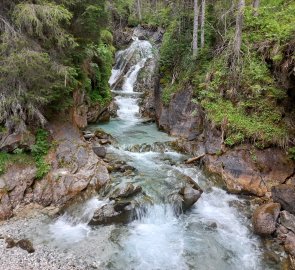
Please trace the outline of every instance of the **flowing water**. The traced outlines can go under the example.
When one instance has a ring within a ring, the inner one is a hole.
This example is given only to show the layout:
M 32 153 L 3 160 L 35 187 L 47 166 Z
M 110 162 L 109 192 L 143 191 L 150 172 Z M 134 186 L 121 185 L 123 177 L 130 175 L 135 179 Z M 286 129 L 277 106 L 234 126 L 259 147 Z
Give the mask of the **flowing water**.
M 91 129 L 102 128 L 116 138 L 118 143 L 108 148 L 108 158 L 115 158 L 126 162 L 137 169 L 136 173 L 128 175 L 118 173 L 112 174 L 112 183 L 113 187 L 129 182 L 140 185 L 153 202 L 144 213 L 139 211 L 138 218 L 127 225 L 115 225 L 91 227 L 87 225 L 96 209 L 107 203 L 107 198 L 100 195 L 94 198 L 70 211 L 55 221 L 48 224 L 38 235 L 46 239 L 46 244 L 75 255 L 83 254 L 84 259 L 90 262 L 96 262 L 100 269 L 121 270 L 169 270 L 173 269 L 180 270 L 192 269 L 201 270 L 231 270 L 277 269 L 277 265 L 272 265 L 264 259 L 262 246 L 258 238 L 254 236 L 249 228 L 250 221 L 243 212 L 248 208 L 247 202 L 218 188 L 196 167 L 188 167 L 184 165 L 184 160 L 188 157 L 172 150 L 167 143 L 174 139 L 163 133 L 158 131 L 155 124 L 146 124 L 140 119 L 138 102 L 140 97 L 140 93 L 135 93 L 133 88 L 139 72 L 145 65 L 147 59 L 153 56 L 152 45 L 148 42 L 135 39 L 128 49 L 117 54 L 116 62 L 110 82 L 114 90 L 115 100 L 118 106 L 118 117 L 105 124 L 91 127 Z M 180 215 L 176 215 L 173 207 L 167 198 L 183 176 L 189 176 L 201 186 L 204 191 L 200 200 L 188 211 Z

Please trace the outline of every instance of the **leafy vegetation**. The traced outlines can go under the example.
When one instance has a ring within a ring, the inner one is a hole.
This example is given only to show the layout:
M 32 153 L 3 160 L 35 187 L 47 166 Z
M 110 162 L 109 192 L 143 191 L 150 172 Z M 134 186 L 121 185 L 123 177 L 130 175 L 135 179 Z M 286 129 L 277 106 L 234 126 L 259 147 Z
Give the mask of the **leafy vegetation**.
M 0 175 L 4 173 L 9 165 L 14 164 L 33 164 L 34 162 L 35 161 L 31 158 L 33 157 L 27 153 L 25 153 L 21 151 L 16 151 L 15 153 L 9 154 L 4 152 L 0 152 Z
M 108 22 L 108 13 L 106 9 L 104 0 L 90 0 L 82 1 L 78 0 L 48 1 L 14 1 L 3 2 L 0 21 L 0 124 L 4 125 L 10 132 L 25 130 L 32 123 L 44 126 L 47 117 L 48 109 L 65 109 L 70 103 L 73 90 L 78 89 L 86 91 L 93 102 L 106 102 L 110 100 L 110 90 L 107 82 L 110 75 L 113 58 L 112 35 L 106 29 Z
M 31 151 L 35 161 L 37 169 L 36 178 L 39 179 L 43 178 L 49 171 L 51 167 L 50 166 L 46 161 L 45 158 L 50 148 L 50 144 L 48 140 L 48 133 L 46 130 L 40 129 L 36 132 L 36 142 L 32 147 Z

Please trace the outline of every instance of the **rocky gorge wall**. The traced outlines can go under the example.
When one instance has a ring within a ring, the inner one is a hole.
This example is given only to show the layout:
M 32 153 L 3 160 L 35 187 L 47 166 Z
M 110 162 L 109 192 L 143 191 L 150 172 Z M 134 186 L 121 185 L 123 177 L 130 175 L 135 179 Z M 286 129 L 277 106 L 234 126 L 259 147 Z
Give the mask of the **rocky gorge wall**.
M 0 220 L 7 219 L 18 213 L 22 208 L 49 207 L 55 214 L 64 207 L 80 196 L 86 196 L 98 190 L 108 182 L 109 176 L 106 165 L 94 152 L 92 147 L 83 137 L 80 131 L 69 121 L 59 121 L 49 123 L 48 128 L 52 141 L 54 144 L 46 158 L 51 167 L 50 171 L 43 179 L 37 179 L 36 174 L 37 170 L 35 164 L 11 164 L 7 169 L 5 173 L 0 176 Z

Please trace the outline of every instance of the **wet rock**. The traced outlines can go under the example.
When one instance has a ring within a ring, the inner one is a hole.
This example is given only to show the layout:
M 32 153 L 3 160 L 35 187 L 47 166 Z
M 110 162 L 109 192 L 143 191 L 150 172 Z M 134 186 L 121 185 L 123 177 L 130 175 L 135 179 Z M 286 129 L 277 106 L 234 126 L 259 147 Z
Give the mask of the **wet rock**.
M 129 201 L 125 202 L 116 202 L 114 205 L 114 209 L 116 212 L 120 212 L 124 211 L 127 206 L 131 205 L 131 202 Z
M 35 137 L 31 132 L 27 131 L 26 132 L 9 134 L 2 136 L 2 138 L 0 142 L 0 151 L 8 152 L 12 152 L 18 148 L 19 149 L 30 150 L 32 146 L 35 142 Z
M 280 223 L 286 228 L 294 232 L 292 233 L 295 233 L 295 216 L 286 211 L 282 211 L 280 214 Z
M 137 194 L 142 191 L 142 188 L 139 186 L 135 186 L 131 183 L 128 183 L 126 184 L 117 190 L 112 194 L 110 198 L 112 199 L 125 198 L 131 197 Z
M 277 203 L 269 203 L 258 207 L 255 211 L 253 215 L 253 225 L 254 231 L 256 234 L 263 235 L 270 235 L 275 232 L 276 228 L 276 224 L 280 211 L 281 206 Z
M 6 248 L 11 249 L 9 248 L 19 247 L 24 250 L 25 250 L 29 253 L 31 253 L 35 252 L 35 250 L 31 241 L 27 239 L 22 239 L 18 241 L 17 241 L 10 237 L 6 237 L 8 238 L 5 238 Z
M 274 186 L 271 190 L 272 194 L 273 201 L 280 203 L 282 206 L 282 208 L 293 214 L 295 214 L 295 185 L 289 184 L 283 184 L 281 185 Z
M 117 172 L 124 173 L 130 171 L 128 172 L 132 172 L 136 171 L 136 167 L 135 169 L 133 166 L 125 164 L 126 163 L 115 162 L 117 163 L 111 164 L 108 168 L 110 173 L 111 171 L 112 173 Z
M 125 224 L 132 220 L 132 218 L 135 214 L 135 206 L 133 203 L 129 202 L 117 202 L 119 203 L 114 203 L 105 205 L 102 207 L 96 210 L 92 219 L 89 224 L 92 225 L 100 225 L 119 224 Z
M 104 131 L 105 130 L 100 129 L 96 129 L 94 133 L 96 138 L 101 139 L 110 140 L 108 139 L 112 138 L 112 136 Z
M 101 139 L 100 141 L 99 139 L 99 143 L 102 145 L 105 145 L 113 143 L 109 140 L 107 139 Z
M 186 187 L 182 188 L 180 192 L 178 193 L 182 196 L 183 200 L 182 205 L 183 210 L 187 210 L 188 209 L 198 201 L 201 196 L 201 195 L 203 192 L 202 190 L 193 188 L 192 186 L 187 185 Z
M 101 158 L 105 158 L 105 157 L 107 153 L 106 148 L 104 147 L 98 146 L 94 146 L 93 149 L 94 153 L 99 157 Z
M 17 243 L 17 247 L 18 246 L 22 249 L 28 251 L 26 252 L 31 253 L 35 252 L 35 250 L 31 241 L 27 239 L 21 239 L 23 240 L 19 240 Z
M 84 133 L 84 138 L 87 140 L 89 140 L 95 137 L 95 134 L 91 133 L 86 133 L 85 135 Z
M 212 223 L 207 225 L 208 228 L 213 230 L 217 229 L 218 226 L 216 222 L 212 222 Z

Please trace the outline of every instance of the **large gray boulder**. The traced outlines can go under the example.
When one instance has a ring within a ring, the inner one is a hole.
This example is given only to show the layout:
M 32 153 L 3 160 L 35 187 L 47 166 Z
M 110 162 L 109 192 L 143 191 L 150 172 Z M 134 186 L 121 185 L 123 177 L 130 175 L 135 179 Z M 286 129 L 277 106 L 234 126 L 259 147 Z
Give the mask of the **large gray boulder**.
M 112 202 L 103 206 L 95 211 L 94 215 L 92 219 L 89 223 L 89 225 L 100 225 L 121 224 L 125 224 L 131 221 L 135 215 L 135 205 L 134 203 L 130 201 L 125 201 L 127 202 Z

